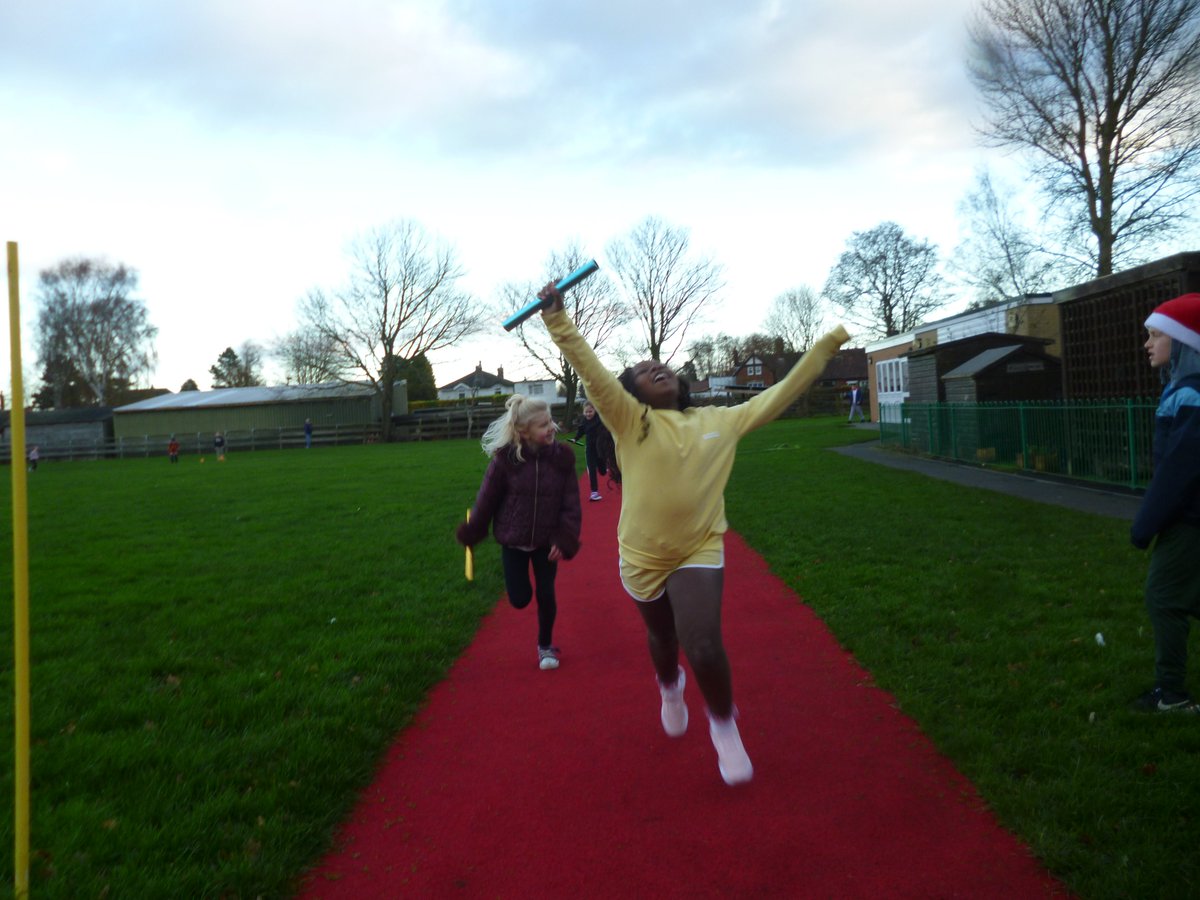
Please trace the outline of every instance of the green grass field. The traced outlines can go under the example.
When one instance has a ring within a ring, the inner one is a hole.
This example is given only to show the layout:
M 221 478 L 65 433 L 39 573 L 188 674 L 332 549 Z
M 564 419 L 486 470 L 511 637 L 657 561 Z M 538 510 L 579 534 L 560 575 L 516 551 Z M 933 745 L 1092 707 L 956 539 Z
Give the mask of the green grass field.
M 232 454 L 226 462 L 164 459 L 46 464 L 29 477 L 33 750 L 32 897 L 287 897 L 306 866 L 316 861 L 390 742 L 468 642 L 502 590 L 495 544 L 478 549 L 475 583 L 466 583 L 452 529 L 472 500 L 486 461 L 475 441 Z M 1003 822 L 1030 843 L 1051 869 L 1082 897 L 1186 897 L 1197 893 L 1195 844 L 1200 719 L 1138 716 L 1126 704 L 1151 681 L 1152 646 L 1140 599 L 1147 557 L 1127 546 L 1127 524 L 955 486 L 849 459 L 822 448 L 870 436 L 834 420 L 778 422 L 746 438 L 727 496 L 730 521 L 819 614 L 900 705 L 976 784 Z M 12 801 L 0 829 L 0 864 L 12 875 Z M 12 723 L 12 657 L 4 665 L 0 713 Z M 11 739 L 0 751 L 0 788 L 13 797 Z M 4 557 L 0 574 L 11 586 L 11 557 Z M 11 648 L 11 614 L 0 627 Z

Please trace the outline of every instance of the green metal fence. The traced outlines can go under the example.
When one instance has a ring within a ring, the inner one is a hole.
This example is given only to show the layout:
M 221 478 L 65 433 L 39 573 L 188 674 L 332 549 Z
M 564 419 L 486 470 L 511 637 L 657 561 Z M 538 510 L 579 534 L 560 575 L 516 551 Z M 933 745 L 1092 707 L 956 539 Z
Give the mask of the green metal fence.
M 1145 488 L 1151 473 L 1151 449 L 1156 401 L 1127 399 L 1089 402 L 1021 402 L 962 404 L 902 404 L 898 414 L 881 415 L 880 435 L 883 446 L 981 465 L 1008 467 L 1133 488 Z

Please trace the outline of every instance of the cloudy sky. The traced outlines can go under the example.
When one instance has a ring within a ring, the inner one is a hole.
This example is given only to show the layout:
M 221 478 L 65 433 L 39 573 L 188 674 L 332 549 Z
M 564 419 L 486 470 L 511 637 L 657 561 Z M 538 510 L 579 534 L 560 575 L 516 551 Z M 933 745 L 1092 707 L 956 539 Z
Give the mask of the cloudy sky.
M 966 22 L 980 0 L 557 0 L 293 0 L 288 5 L 266 0 L 50 0 L 0 5 L 0 239 L 19 242 L 26 379 L 40 374 L 30 339 L 38 271 L 73 255 L 100 257 L 134 267 L 158 337 L 154 385 L 176 390 L 188 377 L 209 388 L 209 368 L 226 346 L 269 341 L 297 327 L 296 302 L 312 287 L 336 288 L 347 273 L 347 243 L 370 227 L 407 217 L 454 246 L 467 275 L 461 285 L 488 302 L 501 284 L 539 280 L 547 255 L 574 238 L 604 266 L 603 247 L 651 214 L 690 230 L 692 247 L 724 265 L 726 287 L 704 331 L 743 334 L 758 329 L 776 295 L 805 283 L 819 290 L 850 235 L 890 220 L 948 253 L 959 241 L 958 206 L 981 164 L 994 161 L 976 140 L 976 102 L 965 73 Z M 478 363 L 511 376 L 528 370 L 517 343 L 497 326 L 493 334 L 433 356 L 438 383 L 466 374 Z

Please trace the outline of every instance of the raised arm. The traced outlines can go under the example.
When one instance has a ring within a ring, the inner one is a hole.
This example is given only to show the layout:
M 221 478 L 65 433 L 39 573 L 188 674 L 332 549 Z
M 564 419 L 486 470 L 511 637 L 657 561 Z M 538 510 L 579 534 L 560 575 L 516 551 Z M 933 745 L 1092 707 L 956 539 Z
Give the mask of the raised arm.
M 742 405 L 732 408 L 731 413 L 737 417 L 739 431 L 744 434 L 778 417 L 819 378 L 842 344 L 849 340 L 849 333 L 840 325 L 816 341 L 787 374 L 784 379 Z
M 641 405 L 621 384 L 615 376 L 601 363 L 593 350 L 582 337 L 563 309 L 561 295 L 551 283 L 539 293 L 539 297 L 557 294 L 557 302 L 543 312 L 543 319 L 552 338 L 581 379 L 587 395 L 607 427 L 614 433 L 628 433 L 641 418 Z

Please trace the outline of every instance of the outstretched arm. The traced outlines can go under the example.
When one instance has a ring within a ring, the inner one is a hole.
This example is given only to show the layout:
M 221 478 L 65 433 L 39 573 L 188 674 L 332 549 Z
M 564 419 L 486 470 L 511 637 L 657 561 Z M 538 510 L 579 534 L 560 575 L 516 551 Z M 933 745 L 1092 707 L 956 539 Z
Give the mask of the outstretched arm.
M 555 297 L 555 302 L 541 314 L 552 338 L 583 382 L 588 398 L 596 408 L 606 426 L 614 433 L 628 433 L 641 418 L 641 405 L 602 364 L 566 314 L 562 304 L 562 294 L 550 283 L 538 294 L 539 298 Z
M 744 434 L 778 417 L 821 376 L 828 363 L 836 354 L 841 345 L 849 339 L 849 333 L 840 325 L 819 339 L 790 370 L 784 379 L 740 406 L 732 408 L 732 413 L 738 416 L 738 426 L 740 433 Z

